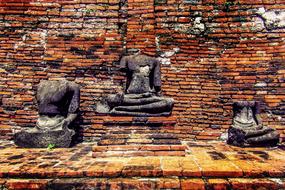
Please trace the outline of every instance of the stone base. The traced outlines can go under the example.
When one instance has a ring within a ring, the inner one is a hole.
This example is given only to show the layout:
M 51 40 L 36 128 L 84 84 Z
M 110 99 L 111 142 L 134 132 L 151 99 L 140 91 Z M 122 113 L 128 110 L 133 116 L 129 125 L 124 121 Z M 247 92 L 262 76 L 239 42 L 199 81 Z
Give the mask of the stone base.
M 177 134 L 174 133 L 174 127 L 176 123 L 176 117 L 106 117 L 104 120 L 104 125 L 106 128 L 106 133 L 102 136 L 100 140 L 97 144 L 97 146 L 93 147 L 93 157 L 99 157 L 120 156 L 124 157 L 137 156 L 185 156 L 185 146 L 181 145 L 181 141 L 178 139 Z
M 55 147 L 59 147 L 66 148 L 70 146 L 72 139 L 73 134 L 74 136 L 74 131 L 69 129 L 64 129 L 66 130 L 48 131 L 31 132 L 29 131 L 21 131 L 17 133 L 15 133 L 14 138 L 14 140 L 15 144 L 21 147 L 30 148 L 45 148 L 49 146 L 51 144 L 55 145 Z
M 279 142 L 279 135 L 277 135 L 275 139 L 273 139 L 261 142 L 256 142 L 253 144 L 252 142 L 251 144 L 247 142 L 246 134 L 245 131 L 242 130 L 234 127 L 230 127 L 228 130 L 228 138 L 227 143 L 231 145 L 242 147 L 252 146 L 261 147 L 268 147 L 277 146 L 277 145 Z

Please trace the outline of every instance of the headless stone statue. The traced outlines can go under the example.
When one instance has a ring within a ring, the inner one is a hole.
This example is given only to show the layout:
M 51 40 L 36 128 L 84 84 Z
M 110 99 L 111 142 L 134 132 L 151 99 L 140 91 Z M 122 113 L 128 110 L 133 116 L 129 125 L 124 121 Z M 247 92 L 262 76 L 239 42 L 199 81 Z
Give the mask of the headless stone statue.
M 97 104 L 97 113 L 109 113 L 112 115 L 141 116 L 166 116 L 170 115 L 173 107 L 174 101 L 172 98 L 161 97 L 161 83 L 160 62 L 155 58 L 144 55 L 133 55 L 131 56 L 126 56 L 122 58 L 120 64 L 120 68 L 127 73 L 127 77 L 126 88 L 125 93 L 110 95 L 103 101 Z
M 78 114 L 79 104 L 80 95 L 79 86 L 73 82 L 65 80 L 58 81 L 41 81 L 38 87 L 37 94 L 37 99 L 39 110 L 39 117 L 34 128 L 26 130 L 23 130 L 15 134 L 14 138 L 15 142 L 18 146 L 35 148 L 46 147 L 50 144 L 53 144 L 57 147 L 69 147 L 73 136 L 75 134 L 74 130 L 68 128 L 69 125 L 74 121 Z
M 260 116 L 259 115 L 259 103 L 254 101 L 241 101 L 233 103 L 233 107 L 234 116 L 232 125 L 228 131 L 228 144 L 244 147 L 243 146 L 276 146 L 279 141 L 279 135 L 276 130 L 262 125 Z

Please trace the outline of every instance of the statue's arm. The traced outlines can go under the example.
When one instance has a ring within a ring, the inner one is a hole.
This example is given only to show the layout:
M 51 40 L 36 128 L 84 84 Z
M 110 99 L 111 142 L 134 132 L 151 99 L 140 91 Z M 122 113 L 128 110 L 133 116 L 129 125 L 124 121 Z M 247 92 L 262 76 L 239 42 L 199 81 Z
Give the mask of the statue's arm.
M 119 68 L 121 71 L 126 71 L 127 67 L 127 56 L 123 56 L 125 57 L 122 57 L 120 61 Z
M 128 63 L 129 65 L 128 60 L 128 56 L 123 56 L 120 61 L 119 67 L 120 71 L 125 72 L 126 76 L 126 81 L 124 85 L 124 89 L 127 90 L 130 84 L 130 77 L 128 73 Z
M 153 82 L 155 90 L 157 95 L 161 95 L 161 84 L 162 86 L 161 77 L 161 65 L 160 61 L 156 59 L 155 62 L 154 69 Z
M 257 127 L 252 129 L 247 130 L 245 136 L 248 137 L 255 137 L 253 136 L 268 134 L 266 133 L 270 132 L 274 130 L 268 127 L 259 128 Z
M 260 114 L 259 113 L 255 115 L 255 116 L 257 123 L 258 126 L 264 126 L 262 124 L 262 120 Z
M 66 119 L 65 120 L 66 124 L 67 122 L 67 126 L 73 121 L 74 121 L 78 114 L 79 107 L 80 101 L 80 92 L 79 85 L 78 85 L 74 83 L 70 85 L 69 84 L 69 88 L 70 92 L 74 92 L 71 94 L 73 94 L 68 110 L 68 114 Z

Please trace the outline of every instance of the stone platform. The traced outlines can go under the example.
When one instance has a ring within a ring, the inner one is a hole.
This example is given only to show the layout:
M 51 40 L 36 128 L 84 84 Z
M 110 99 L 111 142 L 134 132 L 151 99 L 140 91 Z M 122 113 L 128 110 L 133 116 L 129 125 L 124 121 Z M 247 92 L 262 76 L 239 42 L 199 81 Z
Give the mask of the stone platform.
M 103 157 L 116 156 L 120 157 L 143 156 L 185 156 L 186 146 L 181 144 L 181 142 L 175 132 L 176 118 L 174 117 L 105 117 L 103 123 L 106 132 L 101 138 L 97 145 L 93 147 L 93 157 Z
M 10 142 L 0 142 L 0 189 L 73 189 L 180 189 L 274 189 L 285 189 L 285 154 L 284 147 L 270 148 L 240 148 L 227 145 L 223 142 L 203 142 L 183 142 L 188 149 L 185 156 L 155 156 L 133 157 L 116 157 L 92 158 L 92 148 L 95 144 L 89 143 L 79 144 L 71 149 L 61 148 L 51 150 L 43 149 L 31 149 L 17 148 Z

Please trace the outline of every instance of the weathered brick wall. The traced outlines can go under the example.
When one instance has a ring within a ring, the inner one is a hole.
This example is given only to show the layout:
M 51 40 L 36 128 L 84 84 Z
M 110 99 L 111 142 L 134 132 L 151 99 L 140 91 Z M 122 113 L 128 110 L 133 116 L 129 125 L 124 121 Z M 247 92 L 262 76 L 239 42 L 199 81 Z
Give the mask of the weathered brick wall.
M 94 112 L 95 104 L 102 96 L 123 90 L 125 76 L 116 69 L 121 55 L 138 49 L 145 54 L 158 56 L 162 62 L 163 94 L 174 98 L 176 102 L 173 113 L 178 119 L 176 130 L 182 139 L 218 139 L 230 125 L 232 116 L 231 105 L 234 100 L 258 100 L 262 102 L 262 117 L 265 124 L 278 129 L 282 134 L 285 129 L 285 48 L 284 44 L 285 34 L 285 0 L 257 0 L 253 1 L 243 0 L 230 1 L 222 0 L 73 0 L 66 1 L 43 0 L 1 0 L 0 5 L 0 132 L 2 139 L 11 137 L 12 129 L 19 127 L 33 127 L 37 117 L 37 107 L 35 99 L 36 88 L 40 80 L 63 78 L 77 82 L 81 87 L 81 107 L 80 130 L 86 140 L 94 140 L 104 132 L 102 117 Z

